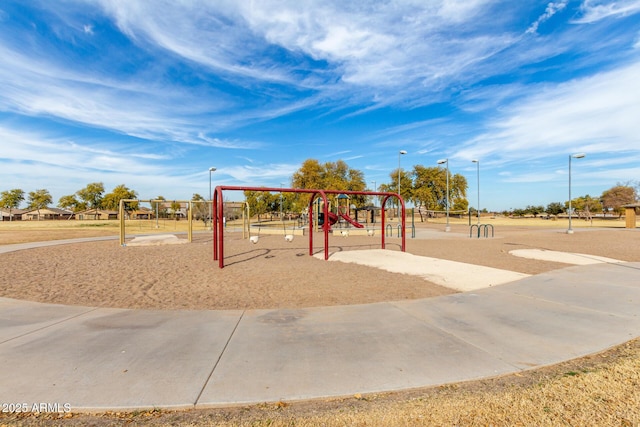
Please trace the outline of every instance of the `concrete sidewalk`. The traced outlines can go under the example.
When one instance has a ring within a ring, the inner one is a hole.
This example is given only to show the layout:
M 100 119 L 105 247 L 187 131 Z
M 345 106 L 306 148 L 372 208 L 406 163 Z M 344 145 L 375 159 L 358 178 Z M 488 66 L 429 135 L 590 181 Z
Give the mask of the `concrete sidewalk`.
M 54 305 L 0 298 L 0 358 L 3 367 L 0 402 L 69 404 L 73 411 L 93 411 L 156 408 L 192 408 L 339 396 L 430 386 L 494 376 L 547 365 L 597 352 L 640 336 L 640 263 L 603 264 L 566 268 L 482 290 L 422 300 L 290 310 L 186 311 L 135 310 Z

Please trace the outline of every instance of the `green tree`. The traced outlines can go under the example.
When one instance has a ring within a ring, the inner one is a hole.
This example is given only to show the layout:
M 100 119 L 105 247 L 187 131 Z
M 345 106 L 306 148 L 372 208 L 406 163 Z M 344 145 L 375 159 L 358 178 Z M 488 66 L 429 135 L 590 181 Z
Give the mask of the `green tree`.
M 557 215 L 564 212 L 566 210 L 565 209 L 562 203 L 558 202 L 553 202 L 549 204 L 548 204 L 546 208 L 546 213 L 550 215 Z
M 617 185 L 603 192 L 601 198 L 604 209 L 610 210 L 616 213 L 620 216 L 624 213 L 624 209 L 622 206 L 635 202 L 637 198 L 637 194 L 635 188 L 627 185 L 617 184 Z
M 172 217 L 175 218 L 173 219 L 177 218 L 177 214 L 180 210 L 182 207 L 181 203 L 176 201 L 172 201 L 170 205 Z
M 414 166 L 412 174 L 413 178 L 413 203 L 419 208 L 424 208 L 428 210 L 434 210 L 438 209 L 440 205 L 440 201 L 446 199 L 446 175 L 442 168 L 434 167 L 425 167 L 421 165 Z
M 150 201 L 151 207 L 151 208 L 156 216 L 158 218 L 162 217 L 166 217 L 166 212 L 167 210 L 166 205 L 164 202 L 166 199 L 162 196 L 157 196 L 156 198 Z
M 102 182 L 97 182 L 88 184 L 85 188 L 77 191 L 76 194 L 89 208 L 96 209 L 101 208 L 102 200 L 104 191 L 104 186 Z
M 439 210 L 444 211 L 447 207 L 447 169 L 440 167 L 425 167 L 421 165 L 417 165 L 413 167 L 412 175 L 413 179 L 411 193 L 413 196 L 412 201 L 417 207 L 429 210 Z M 450 210 L 462 210 L 466 211 L 468 209 L 467 190 L 467 182 L 465 177 L 459 174 L 452 175 L 449 170 L 449 204 Z M 425 220 L 424 219 L 421 213 L 421 220 Z
M 576 198 L 572 200 L 572 209 L 579 215 L 577 216 L 583 218 L 586 220 L 592 220 L 592 214 L 596 212 L 602 212 L 603 208 L 601 201 L 590 196 L 588 195 Z M 567 210 L 568 208 L 568 201 L 567 203 Z
M 128 188 L 123 184 L 117 186 L 109 193 L 105 195 L 102 199 L 100 206 L 105 209 L 110 210 L 118 210 L 119 208 L 120 200 L 127 199 L 137 199 L 137 192 Z M 129 204 L 128 207 L 132 209 L 136 209 L 138 205 Z
M 69 209 L 75 212 L 81 211 L 86 209 L 86 203 L 80 201 L 73 195 L 66 195 L 59 198 L 57 206 L 63 209 Z
M 40 210 L 45 208 L 52 203 L 52 198 L 48 190 L 44 189 L 39 189 L 28 193 L 28 209 L 34 209 L 38 211 L 38 221 L 40 218 Z
M 535 206 L 533 205 L 529 205 L 524 209 L 527 214 L 530 214 L 536 217 L 541 213 L 543 213 L 545 210 L 544 206 L 539 205 Z
M 279 209 L 279 194 L 273 194 L 267 191 L 245 191 L 244 193 L 246 202 L 249 203 L 250 215 L 257 215 L 260 222 L 260 216 L 269 212 L 273 212 Z
M 349 167 L 346 162 L 339 160 L 335 162 L 328 162 L 321 165 L 316 159 L 307 159 L 302 165 L 300 169 L 293 174 L 291 182 L 293 187 L 304 189 L 318 189 L 356 191 L 364 191 L 366 188 L 366 183 L 364 179 L 364 174 L 360 171 Z M 358 207 L 362 207 L 366 202 L 365 196 L 351 196 L 351 202 Z M 299 201 L 295 204 L 306 206 L 309 200 L 309 196 L 300 195 L 291 199 Z
M 466 178 L 460 174 L 454 174 L 450 179 L 450 197 L 452 204 L 452 209 L 460 211 L 467 211 L 468 209 L 467 190 L 468 186 Z
M 11 190 L 3 191 L 0 195 L 0 207 L 4 208 L 9 210 L 9 216 L 11 222 L 12 220 L 12 210 L 17 209 L 22 201 L 24 201 L 24 191 L 20 189 L 13 189 Z

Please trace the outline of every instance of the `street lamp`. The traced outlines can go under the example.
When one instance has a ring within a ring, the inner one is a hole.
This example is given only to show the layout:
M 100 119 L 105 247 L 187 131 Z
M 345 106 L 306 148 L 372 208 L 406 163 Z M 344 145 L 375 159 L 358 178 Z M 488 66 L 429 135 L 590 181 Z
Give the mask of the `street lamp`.
M 280 196 L 280 216 L 282 221 L 284 221 L 283 212 L 283 198 L 282 189 L 284 184 L 282 183 L 280 183 L 280 189 L 281 187 Z
M 376 181 L 370 181 L 374 184 L 373 187 L 373 191 L 376 192 L 377 192 Z M 373 199 L 374 205 L 375 207 L 375 202 L 376 198 L 374 195 Z
M 400 184 L 400 161 L 401 155 L 403 155 L 407 154 L 407 150 L 400 150 L 398 154 L 398 191 L 397 193 L 399 197 L 401 197 Z M 398 199 L 398 219 L 401 215 L 400 210 L 400 202 Z
M 480 224 L 480 163 L 478 159 L 473 159 L 472 162 L 477 164 L 477 212 L 478 224 Z
M 211 229 L 212 213 L 212 193 L 211 178 L 212 172 L 216 171 L 216 167 L 210 167 L 209 170 L 209 217 L 210 225 L 209 229 Z
M 446 163 L 446 221 L 445 232 L 449 232 L 451 228 L 450 229 L 449 214 L 449 168 L 448 157 L 447 159 L 443 159 L 438 161 L 437 164 L 441 165 Z
M 571 168 L 572 158 L 580 159 L 585 157 L 585 153 L 576 153 L 578 154 L 569 155 L 569 180 L 568 184 L 569 190 L 569 226 L 567 232 L 567 234 L 573 234 L 572 223 L 572 207 L 571 184 Z

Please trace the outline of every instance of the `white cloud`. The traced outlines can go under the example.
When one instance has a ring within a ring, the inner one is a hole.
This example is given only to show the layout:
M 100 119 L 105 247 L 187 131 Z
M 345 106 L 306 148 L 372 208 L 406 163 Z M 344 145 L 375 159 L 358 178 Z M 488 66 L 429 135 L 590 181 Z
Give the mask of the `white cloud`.
M 219 168 L 217 172 L 232 177 L 235 182 L 239 182 L 248 185 L 256 185 L 261 186 L 263 182 L 268 181 L 288 179 L 292 176 L 295 171 L 299 169 L 299 165 L 287 164 L 266 164 L 259 166 L 235 166 Z
M 580 18 L 574 20 L 575 23 L 593 23 L 608 18 L 626 16 L 640 12 L 640 0 L 618 0 L 614 1 L 606 0 L 584 0 L 584 1 L 580 8 L 582 15 Z
M 640 61 L 624 68 L 554 86 L 538 87 L 532 95 L 514 102 L 504 116 L 489 124 L 489 131 L 481 135 L 460 151 L 459 155 L 466 157 L 473 153 L 477 156 L 487 157 L 494 156 L 505 160 L 543 157 L 552 151 L 556 152 L 586 151 L 602 153 L 622 152 L 640 145 L 640 123 L 637 119 L 640 115 L 640 82 L 637 78 L 640 73 Z
M 540 24 L 550 19 L 554 15 L 558 12 L 563 10 L 567 6 L 568 0 L 563 0 L 558 2 L 552 2 L 548 3 L 544 13 L 526 30 L 526 33 L 535 34 L 537 31 Z

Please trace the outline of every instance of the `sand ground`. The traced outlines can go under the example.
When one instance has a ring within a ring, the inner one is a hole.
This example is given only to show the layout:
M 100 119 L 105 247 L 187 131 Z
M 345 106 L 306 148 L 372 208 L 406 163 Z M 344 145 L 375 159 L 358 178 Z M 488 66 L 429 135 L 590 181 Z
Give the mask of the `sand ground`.
M 117 240 L 62 245 L 8 253 L 0 256 L 0 268 L 4 278 L 0 296 L 43 302 L 104 307 L 174 309 L 230 309 L 291 308 L 368 303 L 384 301 L 425 298 L 458 292 L 414 275 L 398 273 L 351 263 L 325 261 L 309 255 L 308 237 L 296 236 L 293 242 L 287 242 L 281 235 L 261 235 L 259 243 L 253 245 L 238 232 L 227 232 L 225 236 L 225 268 L 220 269 L 214 259 L 211 233 L 196 233 L 192 244 L 127 246 L 120 247 Z M 640 261 L 640 230 L 584 228 L 569 236 L 561 229 L 545 229 L 538 227 L 499 227 L 493 238 L 469 238 L 467 225 L 454 225 L 451 233 L 445 233 L 441 224 L 417 224 L 416 239 L 407 238 L 407 253 L 507 270 L 527 274 L 535 274 L 569 266 L 560 259 L 553 261 L 525 258 L 509 254 L 514 249 L 540 249 L 597 255 L 625 261 Z M 380 247 L 380 237 L 374 236 L 330 237 L 330 252 L 376 249 Z M 323 254 L 322 234 L 314 236 L 314 253 Z M 387 238 L 387 250 L 400 251 L 400 239 Z

